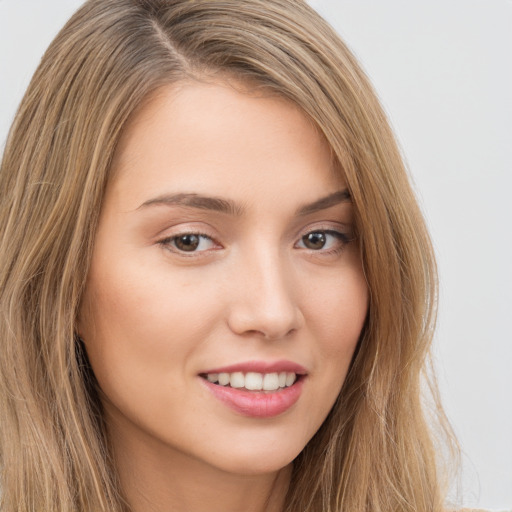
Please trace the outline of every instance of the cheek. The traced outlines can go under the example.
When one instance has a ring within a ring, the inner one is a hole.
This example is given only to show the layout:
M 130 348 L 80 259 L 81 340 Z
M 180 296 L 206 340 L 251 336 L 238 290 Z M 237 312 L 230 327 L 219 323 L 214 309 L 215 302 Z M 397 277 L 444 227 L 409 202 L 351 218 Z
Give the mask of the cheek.
M 132 395 L 140 392 L 143 388 L 154 396 L 160 394 L 162 385 L 167 385 L 182 378 L 187 371 L 188 356 L 206 339 L 214 315 L 212 310 L 216 302 L 205 293 L 197 293 L 198 288 L 192 283 L 175 275 L 170 275 L 169 270 L 146 265 L 136 261 L 132 263 L 121 258 L 113 259 L 117 265 L 93 262 L 84 296 L 79 325 L 80 334 L 84 340 L 90 361 L 101 388 L 114 400 L 114 394 Z
M 359 267 L 355 266 L 346 272 L 340 273 L 339 277 L 333 276 L 310 293 L 309 306 L 310 315 L 315 325 L 315 329 L 321 333 L 320 338 L 325 341 L 330 350 L 344 352 L 353 349 L 358 340 L 367 314 L 369 297 L 367 284 L 362 271 Z
M 348 370 L 364 324 L 368 308 L 368 288 L 362 271 L 356 264 L 340 272 L 335 272 L 324 279 L 317 282 L 308 295 L 307 309 L 309 321 L 307 329 L 311 340 L 309 347 L 311 358 L 314 362 L 310 375 L 313 395 L 310 402 L 315 405 L 307 409 L 304 438 L 309 439 L 321 426 L 335 402 L 345 381 Z
M 204 287 L 200 294 L 195 283 L 173 273 L 164 265 L 150 265 L 133 257 L 124 259 L 117 259 L 117 265 L 106 264 L 102 261 L 92 265 L 87 285 L 84 301 L 82 326 L 90 329 L 91 338 L 104 337 L 107 333 L 120 342 L 120 337 L 145 339 L 145 343 L 156 343 L 162 336 L 167 337 L 173 332 L 192 327 L 191 319 L 207 313 L 206 308 L 208 301 L 208 289 Z
M 369 295 L 367 285 L 361 268 L 354 265 L 349 272 L 345 272 L 338 277 L 332 276 L 328 282 L 324 282 L 322 287 L 311 294 L 311 298 L 309 302 L 310 326 L 314 333 L 315 345 L 312 349 L 316 351 L 319 358 L 320 364 L 315 370 L 321 374 L 322 380 L 326 395 L 334 402 L 343 384 L 362 330 L 367 315 Z

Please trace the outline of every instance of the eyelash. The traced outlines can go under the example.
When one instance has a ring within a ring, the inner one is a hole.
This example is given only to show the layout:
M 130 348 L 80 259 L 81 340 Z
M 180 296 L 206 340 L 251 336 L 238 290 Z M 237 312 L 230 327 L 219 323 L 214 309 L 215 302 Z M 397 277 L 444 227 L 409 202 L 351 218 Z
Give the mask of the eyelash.
M 314 249 L 304 248 L 312 253 L 320 253 L 323 255 L 336 255 L 341 253 L 345 247 L 353 239 L 346 234 L 338 230 L 317 228 L 308 232 L 300 237 L 298 243 L 303 241 L 306 236 L 313 234 L 321 234 L 334 237 L 337 241 L 334 247 L 330 249 L 323 249 L 323 248 L 316 250 Z
M 344 249 L 347 244 L 355 239 L 346 233 L 328 228 L 317 228 L 307 232 L 299 238 L 298 243 L 302 242 L 308 235 L 319 233 L 333 237 L 337 239 L 339 243 L 333 248 L 325 250 L 323 249 L 313 249 L 303 248 L 313 254 L 319 254 L 327 256 L 340 254 Z M 199 237 L 201 239 L 207 239 L 217 244 L 216 240 L 207 233 L 195 231 L 186 231 L 170 236 L 158 241 L 158 244 L 178 255 L 182 257 L 195 258 L 201 257 L 210 250 L 207 249 L 202 251 L 185 251 L 178 248 L 174 245 L 176 240 L 187 235 Z

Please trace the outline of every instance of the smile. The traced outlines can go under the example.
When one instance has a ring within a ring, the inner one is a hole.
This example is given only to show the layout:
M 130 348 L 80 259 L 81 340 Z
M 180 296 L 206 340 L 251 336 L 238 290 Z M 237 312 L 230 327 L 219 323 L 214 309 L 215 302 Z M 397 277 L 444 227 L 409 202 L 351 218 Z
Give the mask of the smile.
M 209 382 L 223 386 L 227 386 L 238 389 L 244 389 L 250 391 L 275 391 L 289 387 L 293 385 L 298 378 L 295 372 L 284 372 L 278 372 L 267 373 L 249 372 L 245 373 L 241 372 L 225 373 L 227 372 L 215 373 L 209 373 L 204 376 Z
M 252 418 L 271 418 L 282 414 L 289 410 L 300 398 L 307 375 L 306 369 L 297 364 L 287 361 L 281 361 L 270 363 L 254 361 L 237 365 L 209 370 L 199 374 L 200 380 L 212 395 L 224 405 L 238 414 Z

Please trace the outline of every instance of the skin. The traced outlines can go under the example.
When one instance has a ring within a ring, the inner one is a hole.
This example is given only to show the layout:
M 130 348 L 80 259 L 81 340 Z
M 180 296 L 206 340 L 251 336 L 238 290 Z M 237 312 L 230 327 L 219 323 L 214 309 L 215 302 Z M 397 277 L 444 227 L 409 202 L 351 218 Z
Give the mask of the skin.
M 352 204 L 344 197 L 329 206 L 298 215 L 296 210 L 346 188 L 341 173 L 334 168 L 327 143 L 299 109 L 284 99 L 255 93 L 239 84 L 221 81 L 213 83 L 189 82 L 164 88 L 144 106 L 127 127 L 115 158 L 113 177 L 107 187 L 79 321 L 79 330 L 101 389 L 106 418 L 123 488 L 134 511 L 281 511 L 293 460 L 320 427 L 341 389 L 367 313 L 368 292 L 353 231 Z M 205 370 L 254 360 L 265 361 L 288 360 L 302 365 L 307 371 L 299 401 L 283 413 L 271 418 L 252 418 L 232 410 L 212 395 L 199 374 Z M 161 197 L 173 194 L 197 194 L 236 202 L 237 214 L 164 202 Z M 204 233 L 192 251 L 184 251 L 181 234 Z

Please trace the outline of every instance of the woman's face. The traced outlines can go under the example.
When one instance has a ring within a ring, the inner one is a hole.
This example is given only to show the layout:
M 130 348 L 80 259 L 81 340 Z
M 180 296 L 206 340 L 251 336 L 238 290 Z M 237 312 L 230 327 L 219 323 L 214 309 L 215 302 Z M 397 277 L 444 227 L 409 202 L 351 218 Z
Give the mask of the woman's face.
M 343 179 L 332 164 L 329 148 L 306 117 L 292 104 L 282 99 L 240 91 L 226 82 L 211 84 L 191 82 L 161 90 L 133 119 L 124 134 L 114 162 L 115 174 L 106 191 L 78 328 L 101 389 L 108 427 L 126 452 L 138 450 L 155 458 L 190 460 L 229 472 L 253 474 L 276 471 L 290 463 L 320 427 L 339 394 L 365 319 L 368 295 L 354 232 L 352 206 Z

